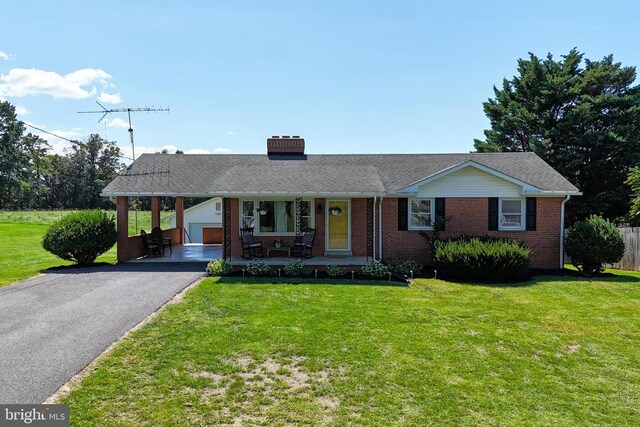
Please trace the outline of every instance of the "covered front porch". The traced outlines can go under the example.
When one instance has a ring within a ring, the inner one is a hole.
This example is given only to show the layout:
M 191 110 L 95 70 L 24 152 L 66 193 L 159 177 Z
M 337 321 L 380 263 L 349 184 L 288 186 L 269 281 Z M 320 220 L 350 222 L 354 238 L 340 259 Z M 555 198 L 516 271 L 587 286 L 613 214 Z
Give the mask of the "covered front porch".
M 304 263 L 309 266 L 339 265 L 344 266 L 361 266 L 380 256 L 381 250 L 377 251 L 375 216 L 376 202 L 371 198 L 340 198 L 281 196 L 267 196 L 239 198 L 231 197 L 222 197 L 222 245 L 190 244 L 185 232 L 185 196 L 168 195 L 151 197 L 151 227 L 160 227 L 161 197 L 175 197 L 175 227 L 163 230 L 163 236 L 172 242 L 172 251 L 165 249 L 164 256 L 150 256 L 145 248 L 143 239 L 141 235 L 128 236 L 129 196 L 117 196 L 118 242 L 118 262 L 130 261 L 159 263 L 166 262 L 206 262 L 223 257 L 235 266 L 244 266 L 250 262 L 244 250 L 240 232 L 243 227 L 250 227 L 255 230 L 255 237 L 263 246 L 263 257 L 257 258 L 272 266 L 282 266 L 294 259 L 292 251 L 276 253 L 272 258 L 268 256 L 278 239 L 283 246 L 292 248 L 295 239 L 308 229 L 313 231 L 315 237 L 312 243 L 311 258 L 304 259 Z

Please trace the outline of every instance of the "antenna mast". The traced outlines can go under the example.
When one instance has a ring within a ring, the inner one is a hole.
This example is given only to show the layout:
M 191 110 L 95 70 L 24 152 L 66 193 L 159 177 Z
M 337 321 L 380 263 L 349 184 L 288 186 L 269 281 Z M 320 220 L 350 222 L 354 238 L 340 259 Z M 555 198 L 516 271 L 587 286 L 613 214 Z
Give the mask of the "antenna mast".
M 113 113 L 126 112 L 128 116 L 129 129 L 128 130 L 130 136 L 130 140 L 132 147 L 132 157 L 135 162 L 135 149 L 133 132 L 131 120 L 131 112 L 168 112 L 171 110 L 168 108 L 140 107 L 128 108 L 108 109 L 97 101 L 96 102 L 103 110 L 91 111 L 81 111 L 77 113 L 99 113 L 104 115 L 98 120 L 98 123 L 102 121 L 109 113 Z

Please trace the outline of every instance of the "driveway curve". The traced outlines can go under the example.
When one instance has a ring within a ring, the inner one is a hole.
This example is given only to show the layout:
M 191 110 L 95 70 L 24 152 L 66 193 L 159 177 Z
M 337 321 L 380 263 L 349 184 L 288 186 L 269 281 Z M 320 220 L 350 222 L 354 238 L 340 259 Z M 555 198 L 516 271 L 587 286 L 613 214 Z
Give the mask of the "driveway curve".
M 205 263 L 131 263 L 108 266 L 68 269 L 52 272 L 0 289 L 0 403 L 41 403 L 127 331 L 158 309 L 175 295 L 204 274 Z

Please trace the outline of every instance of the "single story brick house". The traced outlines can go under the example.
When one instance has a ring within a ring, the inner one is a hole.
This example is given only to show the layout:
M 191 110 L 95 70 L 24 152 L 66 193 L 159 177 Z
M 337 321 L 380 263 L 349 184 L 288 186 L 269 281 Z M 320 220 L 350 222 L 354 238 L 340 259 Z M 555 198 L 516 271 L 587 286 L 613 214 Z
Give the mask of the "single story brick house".
M 153 225 L 160 225 L 160 197 L 176 197 L 175 228 L 164 231 L 176 244 L 184 243 L 184 197 L 222 198 L 223 257 L 231 259 L 242 255 L 240 229 L 244 226 L 253 227 L 255 236 L 269 246 L 275 237 L 291 244 L 295 236 L 306 227 L 316 228 L 313 255 L 319 257 L 363 257 L 367 259 L 410 258 L 429 264 L 428 240 L 422 234 L 432 232 L 435 224 L 444 229 L 440 231 L 443 238 L 467 233 L 516 238 L 525 241 L 532 250 L 532 267 L 544 269 L 562 268 L 564 205 L 570 196 L 580 194 L 577 188 L 534 153 L 398 154 L 313 155 L 305 153 L 305 139 L 295 136 L 275 136 L 267 139 L 267 153 L 262 155 L 210 154 L 144 154 L 103 190 L 103 196 L 117 198 L 118 226 L 118 261 L 123 262 L 143 255 L 140 236 L 127 237 L 128 197 L 151 196 Z

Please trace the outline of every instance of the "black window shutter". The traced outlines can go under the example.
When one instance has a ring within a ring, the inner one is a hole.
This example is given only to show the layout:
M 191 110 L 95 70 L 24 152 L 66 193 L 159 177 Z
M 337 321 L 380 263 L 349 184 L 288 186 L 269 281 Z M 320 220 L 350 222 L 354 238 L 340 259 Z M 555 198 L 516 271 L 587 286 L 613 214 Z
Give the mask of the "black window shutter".
M 527 197 L 526 200 L 526 231 L 536 231 L 536 221 L 537 199 L 534 197 Z
M 436 231 L 445 231 L 445 198 L 435 198 L 435 227 Z
M 488 203 L 488 231 L 494 231 L 498 230 L 498 224 L 499 208 L 498 210 L 499 198 L 489 198 Z
M 408 198 L 398 198 L 398 231 L 408 231 Z

